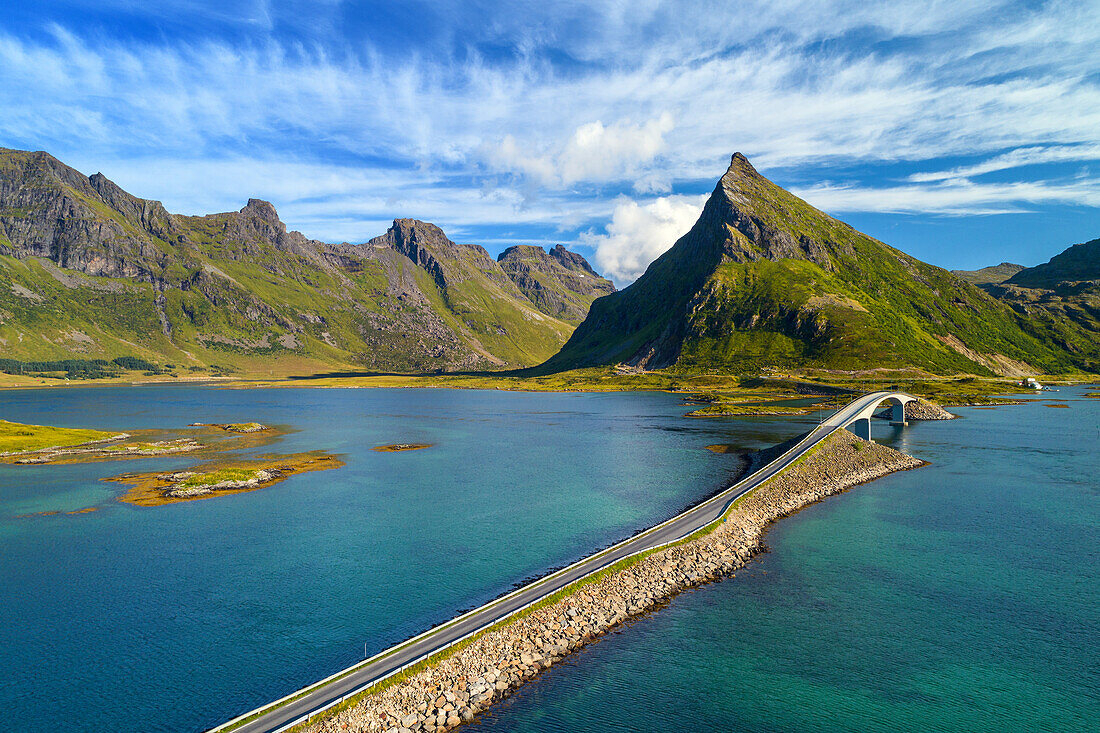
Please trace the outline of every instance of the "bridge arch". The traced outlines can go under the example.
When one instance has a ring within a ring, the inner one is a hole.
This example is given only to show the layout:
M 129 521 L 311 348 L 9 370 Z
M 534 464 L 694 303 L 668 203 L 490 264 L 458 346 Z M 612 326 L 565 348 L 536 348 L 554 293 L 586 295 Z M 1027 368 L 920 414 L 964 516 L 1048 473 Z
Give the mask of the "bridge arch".
M 890 425 L 907 425 L 905 414 L 905 405 L 917 401 L 917 397 L 899 392 L 880 392 L 869 396 L 869 399 L 864 400 L 857 411 L 843 417 L 839 427 L 850 428 L 855 435 L 866 440 L 871 441 L 871 420 L 879 408 L 884 404 L 891 405 Z

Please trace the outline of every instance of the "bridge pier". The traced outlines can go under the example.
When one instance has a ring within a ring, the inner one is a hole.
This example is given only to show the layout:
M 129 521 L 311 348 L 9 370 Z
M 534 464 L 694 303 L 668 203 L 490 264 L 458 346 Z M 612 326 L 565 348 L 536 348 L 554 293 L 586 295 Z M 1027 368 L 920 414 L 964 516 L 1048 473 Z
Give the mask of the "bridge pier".
M 892 406 L 891 419 L 890 424 L 896 426 L 906 426 L 907 424 L 905 417 L 905 405 L 899 403 Z
M 870 418 L 859 418 L 851 424 L 852 432 L 858 437 L 873 443 L 871 437 L 871 422 Z

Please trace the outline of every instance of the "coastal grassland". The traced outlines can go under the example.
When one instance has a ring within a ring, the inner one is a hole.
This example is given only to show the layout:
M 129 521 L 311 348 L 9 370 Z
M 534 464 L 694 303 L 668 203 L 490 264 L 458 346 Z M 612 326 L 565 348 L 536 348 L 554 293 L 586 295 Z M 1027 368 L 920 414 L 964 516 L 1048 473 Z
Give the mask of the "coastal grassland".
M 95 441 L 103 441 L 114 437 L 116 433 L 92 429 L 77 429 L 38 425 L 29 425 L 0 420 L 0 454 L 24 453 L 44 450 L 48 448 L 77 446 Z
M 542 375 L 532 370 L 408 375 L 338 372 L 278 380 L 242 381 L 232 382 L 231 387 L 306 386 L 333 388 L 441 388 L 547 392 L 660 391 L 684 395 L 686 406 L 698 405 L 692 416 L 709 417 L 805 414 L 839 405 L 854 395 L 879 390 L 903 391 L 944 406 L 1012 404 L 1013 400 L 1002 396 L 1020 393 L 1019 383 L 1008 378 L 967 375 L 937 376 L 916 369 L 814 370 L 739 374 L 719 371 L 696 372 L 675 367 L 653 371 L 638 371 L 619 366 L 584 368 Z M 1039 375 L 1042 382 L 1056 384 L 1075 380 Z M 790 399 L 817 398 L 813 404 L 793 405 Z M 1081 382 L 1089 377 L 1079 375 Z

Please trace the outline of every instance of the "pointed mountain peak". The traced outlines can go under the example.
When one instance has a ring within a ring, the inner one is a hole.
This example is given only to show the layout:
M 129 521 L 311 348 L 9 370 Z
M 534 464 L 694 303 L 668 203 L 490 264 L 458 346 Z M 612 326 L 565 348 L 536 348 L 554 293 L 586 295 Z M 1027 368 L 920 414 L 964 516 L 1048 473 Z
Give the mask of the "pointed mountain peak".
M 727 171 L 727 175 L 735 172 L 743 174 L 759 175 L 746 156 L 740 152 L 735 152 L 731 157 L 730 165 Z
M 759 189 L 761 185 L 774 185 L 758 172 L 746 157 L 739 152 L 733 155 L 729 166 L 716 187 L 716 192 L 722 188 L 729 192 L 742 192 Z

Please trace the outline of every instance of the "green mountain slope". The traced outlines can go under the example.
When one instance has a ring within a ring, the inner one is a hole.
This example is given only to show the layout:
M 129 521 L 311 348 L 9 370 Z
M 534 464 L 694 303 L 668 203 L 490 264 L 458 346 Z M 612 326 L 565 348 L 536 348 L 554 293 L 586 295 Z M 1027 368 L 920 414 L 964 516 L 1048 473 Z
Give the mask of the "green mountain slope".
M 1090 371 L 1096 371 L 1100 361 L 1100 238 L 1070 247 L 1044 264 L 1022 270 L 1003 282 L 984 286 L 987 291 L 1018 313 L 1029 330 L 1051 341 L 1072 354 L 1084 365 L 1091 365 Z
M 1003 282 L 1026 268 L 1021 265 L 1004 262 L 998 265 L 981 268 L 977 270 L 952 270 L 951 272 L 961 278 L 976 285 L 998 284 Z
M 544 313 L 572 323 L 579 323 L 585 318 L 594 299 L 615 292 L 615 287 L 610 281 L 597 274 L 583 256 L 569 251 L 559 244 L 549 251 L 531 245 L 518 245 L 510 247 L 499 255 L 498 264 L 524 294 L 529 299 Z
M 330 245 L 287 230 L 270 203 L 252 199 L 240 211 L 197 217 L 168 214 L 160 203 L 131 196 L 99 173 L 88 178 L 46 154 L 0 149 L 0 357 L 23 361 L 133 356 L 201 371 L 215 365 L 247 372 L 301 372 L 350 366 L 381 370 L 419 371 L 516 367 L 539 363 L 557 351 L 574 326 L 539 310 L 481 247 L 453 244 L 436 226 L 398 219 L 388 233 L 363 245 Z
M 1064 282 L 1075 282 L 1100 280 L 1100 238 L 1087 242 L 1073 245 L 1043 264 L 1021 270 L 1006 281 L 1007 284 L 1025 287 L 1051 287 Z
M 766 366 L 859 369 L 879 367 L 913 367 L 936 373 L 1014 374 L 1067 371 L 1083 366 L 1079 357 L 1024 327 L 1018 314 L 978 288 L 947 271 L 922 262 L 861 233 L 818 210 L 763 177 L 738 153 L 714 190 L 695 226 L 628 288 L 595 301 L 588 316 L 560 352 L 541 368 L 546 371 L 621 362 L 642 367 L 750 371 Z

